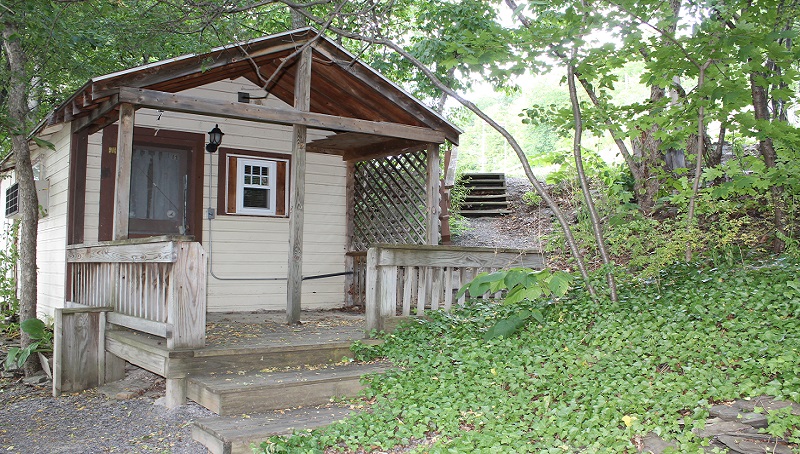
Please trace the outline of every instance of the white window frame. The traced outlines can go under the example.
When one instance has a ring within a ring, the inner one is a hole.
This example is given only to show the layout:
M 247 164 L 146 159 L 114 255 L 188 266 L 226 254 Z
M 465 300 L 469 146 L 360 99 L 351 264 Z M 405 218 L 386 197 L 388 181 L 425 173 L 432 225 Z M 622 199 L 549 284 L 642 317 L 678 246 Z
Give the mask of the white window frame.
M 236 179 L 236 214 L 242 214 L 268 216 L 276 216 L 277 201 L 276 198 L 278 190 L 277 185 L 278 176 L 277 173 L 277 162 L 272 159 L 264 159 L 249 157 L 237 156 L 236 162 L 237 166 Z M 269 208 L 244 207 L 244 188 L 249 187 L 267 188 L 269 192 L 268 197 Z M 244 180 L 245 174 L 244 170 L 246 165 L 255 166 L 268 169 L 268 180 L 269 184 L 267 186 L 257 185 L 245 185 Z

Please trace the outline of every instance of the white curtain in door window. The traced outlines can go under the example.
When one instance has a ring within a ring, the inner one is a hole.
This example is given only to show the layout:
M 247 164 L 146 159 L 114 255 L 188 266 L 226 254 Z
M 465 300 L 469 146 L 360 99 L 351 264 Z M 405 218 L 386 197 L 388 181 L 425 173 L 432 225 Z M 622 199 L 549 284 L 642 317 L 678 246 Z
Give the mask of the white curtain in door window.
M 176 225 L 183 225 L 184 221 L 185 197 L 185 171 L 181 152 L 170 150 L 143 148 L 134 148 L 132 156 L 131 189 L 130 196 L 130 218 L 154 220 L 175 221 Z

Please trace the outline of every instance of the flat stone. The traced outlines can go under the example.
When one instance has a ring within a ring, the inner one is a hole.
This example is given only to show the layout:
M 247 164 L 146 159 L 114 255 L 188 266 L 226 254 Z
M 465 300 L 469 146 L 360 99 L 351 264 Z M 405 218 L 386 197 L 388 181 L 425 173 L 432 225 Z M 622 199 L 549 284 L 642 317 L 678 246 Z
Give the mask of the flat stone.
M 710 408 L 709 411 L 710 416 L 718 418 L 729 421 L 734 421 L 738 419 L 740 413 L 740 409 L 736 407 L 722 404 L 718 405 L 715 405 Z
M 756 407 L 763 408 L 765 412 L 767 412 L 791 406 L 793 415 L 800 416 L 800 404 L 792 402 L 777 400 L 769 396 L 760 396 L 749 400 L 741 399 L 733 403 L 733 406 L 740 409 L 744 412 L 753 412 Z
M 716 439 L 730 449 L 730 454 L 761 454 L 765 453 L 782 454 L 792 454 L 793 450 L 784 443 L 770 437 L 763 438 L 761 437 L 753 437 L 749 435 L 719 435 Z
M 102 385 L 98 389 L 99 392 L 108 397 L 118 400 L 129 400 L 143 395 L 146 391 L 152 387 L 154 383 L 154 379 L 146 376 L 138 376 L 130 374 L 124 379 Z
M 119 392 L 114 395 L 114 399 L 119 400 L 129 400 L 139 396 L 143 394 L 145 390 L 128 390 L 126 391 Z
M 741 422 L 755 428 L 766 428 L 768 425 L 768 421 L 766 415 L 758 413 L 744 413 L 741 417 L 740 422 Z
M 756 432 L 752 426 L 736 421 L 727 421 L 717 418 L 712 418 L 707 421 L 705 427 L 702 429 L 693 429 L 693 431 L 698 437 L 705 438 L 715 437 L 721 434 Z
M 48 377 L 43 374 L 39 374 L 29 377 L 25 377 L 22 382 L 27 385 L 37 386 L 42 385 L 48 382 Z
M 653 433 L 650 433 L 642 440 L 643 446 L 640 452 L 644 453 L 661 454 L 668 448 L 676 448 L 676 444 L 667 442 L 657 435 Z

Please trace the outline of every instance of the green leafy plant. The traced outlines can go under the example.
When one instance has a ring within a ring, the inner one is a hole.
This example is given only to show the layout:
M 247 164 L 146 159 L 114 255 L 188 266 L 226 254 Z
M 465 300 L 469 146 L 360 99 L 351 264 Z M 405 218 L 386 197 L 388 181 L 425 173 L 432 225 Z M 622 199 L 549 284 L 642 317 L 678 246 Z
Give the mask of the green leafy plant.
M 450 190 L 450 214 L 449 221 L 451 234 L 457 235 L 466 231 L 470 227 L 465 217 L 460 212 L 463 203 L 469 191 L 465 184 L 465 178 L 460 174 L 455 180 L 454 185 Z
M 4 364 L 5 370 L 11 370 L 23 367 L 23 365 L 33 353 L 48 353 L 53 351 L 53 333 L 52 328 L 47 326 L 43 321 L 37 318 L 31 318 L 23 321 L 20 325 L 20 329 L 31 337 L 33 342 L 25 348 L 14 347 L 10 348 Z
M 523 194 L 522 200 L 525 204 L 532 207 L 537 207 L 541 205 L 542 199 L 540 195 L 533 191 L 528 191 Z
M 367 387 L 355 406 L 369 405 L 369 411 L 358 412 L 326 428 L 265 441 L 257 452 L 370 452 L 408 449 L 433 453 L 464 452 L 588 452 L 637 452 L 633 440 L 654 432 L 676 446 L 674 452 L 700 452 L 709 442 L 696 436 L 691 429 L 705 425 L 711 403 L 767 394 L 800 403 L 800 367 L 793 352 L 800 351 L 800 332 L 795 328 L 800 314 L 800 292 L 796 290 L 800 266 L 798 259 L 786 258 L 709 268 L 685 264 L 666 267 L 654 278 L 643 280 L 627 275 L 620 275 L 620 300 L 599 305 L 577 286 L 554 304 L 524 299 L 512 305 L 478 299 L 451 313 L 435 312 L 428 318 L 384 337 L 384 343 L 376 352 L 393 362 L 394 370 L 364 379 Z M 542 319 L 519 328 L 515 335 L 485 339 L 484 334 L 500 320 L 532 308 L 541 312 Z M 770 417 L 770 431 L 794 438 L 800 429 L 800 423 L 785 410 Z
M 19 310 L 19 301 L 17 294 L 16 266 L 18 259 L 18 245 L 17 241 L 19 228 L 19 222 L 13 222 L 7 226 L 5 231 L 2 235 L 2 240 L 5 244 L 5 248 L 0 249 L 0 332 L 4 332 L 11 335 L 16 335 L 19 328 L 17 321 Z
M 459 290 L 455 298 L 459 298 L 467 292 L 476 297 L 488 292 L 494 293 L 502 291 L 506 292 L 503 304 L 513 305 L 524 300 L 534 301 L 541 297 L 562 296 L 569 290 L 573 277 L 566 272 L 558 271 L 554 273 L 547 269 L 537 271 L 529 268 L 513 268 L 492 273 L 481 273 Z M 501 336 L 509 336 L 522 327 L 532 318 L 540 322 L 543 321 L 541 311 L 537 309 L 524 309 L 500 320 L 488 330 L 484 337 L 486 340 Z
M 771 410 L 767 412 L 768 426 L 760 432 L 784 439 L 790 443 L 800 444 L 800 415 L 794 415 L 792 406 L 787 406 L 779 409 Z

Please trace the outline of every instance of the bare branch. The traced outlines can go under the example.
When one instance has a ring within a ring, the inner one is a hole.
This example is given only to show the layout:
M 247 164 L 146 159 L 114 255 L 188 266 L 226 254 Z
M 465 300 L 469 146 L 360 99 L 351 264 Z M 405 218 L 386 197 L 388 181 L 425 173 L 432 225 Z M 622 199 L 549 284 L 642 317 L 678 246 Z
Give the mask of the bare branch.
M 441 81 L 428 67 L 392 40 L 372 37 L 330 26 L 331 31 L 349 39 L 385 46 L 400 55 L 425 75 L 437 88 L 463 105 L 488 124 L 505 138 L 517 155 L 526 175 L 538 193 L 555 215 L 564 232 L 565 238 L 585 283 L 587 289 L 592 296 L 596 298 L 596 292 L 590 283 L 588 273 L 581 253 L 567 221 L 562 211 L 550 196 L 543 184 L 538 181 L 531 168 L 526 155 L 514 137 L 504 128 L 470 101 L 460 95 Z M 325 23 L 330 24 L 330 20 L 324 22 L 318 17 L 305 10 L 299 10 L 314 23 Z M 291 6 L 291 2 L 284 2 Z

